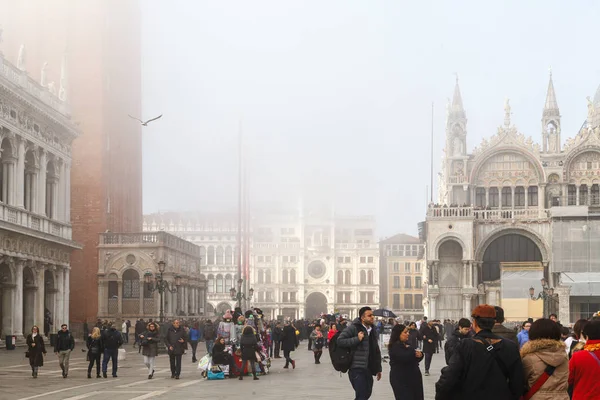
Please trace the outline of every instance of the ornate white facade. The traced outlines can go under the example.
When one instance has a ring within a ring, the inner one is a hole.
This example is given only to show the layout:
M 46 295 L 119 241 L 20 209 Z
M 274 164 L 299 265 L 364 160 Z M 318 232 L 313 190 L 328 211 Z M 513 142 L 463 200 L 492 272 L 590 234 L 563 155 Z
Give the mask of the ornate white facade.
M 370 305 L 376 307 L 379 303 L 379 254 L 374 232 L 375 224 L 373 217 L 344 217 L 335 215 L 331 210 L 319 211 L 306 211 L 302 208 L 297 212 L 253 211 L 250 224 L 251 228 L 249 255 L 250 287 L 254 288 L 253 306 L 261 308 L 267 316 L 274 318 L 279 315 L 295 318 L 311 317 L 321 312 L 340 312 L 353 316 L 362 305 Z M 228 293 L 238 278 L 236 233 L 237 235 L 237 216 L 233 214 L 226 215 L 186 213 L 149 214 L 145 218 L 144 230 L 165 230 L 201 246 L 202 273 L 208 283 L 207 315 L 233 308 L 235 304 Z
M 12 334 L 20 337 L 29 332 L 34 323 L 43 330 L 45 308 L 50 311 L 55 327 L 69 322 L 69 296 L 70 252 L 79 246 L 71 240 L 70 201 L 71 142 L 80 134 L 70 119 L 69 108 L 66 102 L 66 79 L 61 83 L 62 97 L 36 82 L 27 74 L 21 49 L 17 67 L 6 60 L 0 51 L 0 296 L 1 336 Z
M 561 248 L 575 244 L 575 235 L 589 235 L 589 247 L 598 228 L 591 224 L 570 235 L 559 233 L 563 224 L 573 220 L 588 221 L 593 220 L 600 204 L 600 87 L 593 100 L 588 98 L 587 118 L 574 139 L 568 139 L 563 147 L 561 141 L 561 118 L 551 75 L 541 118 L 541 146 L 519 132 L 511 122 L 511 106 L 506 100 L 503 123 L 494 135 L 485 140 L 469 154 L 466 148 L 467 121 L 457 80 L 452 103 L 448 109 L 445 152 L 440 176 L 439 203 L 430 205 L 427 211 L 427 241 L 429 312 L 431 318 L 456 318 L 468 316 L 472 307 L 479 303 L 501 304 L 500 264 L 504 262 L 539 262 L 543 268 L 543 274 L 558 295 L 559 304 L 554 304 L 562 322 L 573 321 L 573 309 L 570 305 L 570 291 L 577 279 L 578 271 L 568 268 L 561 251 L 560 262 L 552 263 Z M 595 272 L 591 264 L 589 259 L 586 272 Z

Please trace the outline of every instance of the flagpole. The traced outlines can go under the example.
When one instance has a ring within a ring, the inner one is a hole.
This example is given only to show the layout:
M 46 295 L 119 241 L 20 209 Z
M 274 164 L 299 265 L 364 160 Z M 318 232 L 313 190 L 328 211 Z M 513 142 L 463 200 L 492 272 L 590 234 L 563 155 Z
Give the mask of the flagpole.
M 433 203 L 433 167 L 434 169 L 433 162 L 433 153 L 434 146 L 433 148 L 434 136 L 434 102 L 432 102 L 431 109 L 431 146 L 430 153 L 431 151 L 430 158 L 430 192 L 430 202 Z

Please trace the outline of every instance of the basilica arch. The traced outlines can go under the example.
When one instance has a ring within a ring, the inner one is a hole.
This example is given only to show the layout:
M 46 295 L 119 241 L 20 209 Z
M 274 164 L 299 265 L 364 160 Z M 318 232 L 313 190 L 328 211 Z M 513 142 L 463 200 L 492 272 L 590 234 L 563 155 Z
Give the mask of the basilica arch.
M 322 313 L 328 313 L 327 304 L 327 297 L 323 293 L 319 292 L 313 292 L 307 296 L 306 301 L 306 309 L 305 316 L 310 319 L 314 318 Z
M 549 246 L 543 238 L 536 232 L 528 228 L 522 226 L 517 228 L 511 227 L 500 227 L 494 230 L 487 235 L 484 240 L 481 241 L 476 248 L 474 259 L 479 262 L 483 262 L 485 251 L 494 240 L 505 235 L 515 234 L 523 236 L 531 240 L 538 248 L 541 254 L 542 262 L 549 262 L 550 257 L 549 254 Z

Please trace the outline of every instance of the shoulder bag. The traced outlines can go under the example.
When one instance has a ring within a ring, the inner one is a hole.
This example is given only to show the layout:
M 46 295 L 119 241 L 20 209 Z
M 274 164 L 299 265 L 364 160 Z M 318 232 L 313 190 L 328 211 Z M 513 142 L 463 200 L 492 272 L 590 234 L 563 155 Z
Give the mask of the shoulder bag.
M 547 365 L 543 373 L 535 382 L 529 390 L 522 396 L 521 400 L 530 400 L 538 391 L 550 377 L 555 372 L 555 367 Z

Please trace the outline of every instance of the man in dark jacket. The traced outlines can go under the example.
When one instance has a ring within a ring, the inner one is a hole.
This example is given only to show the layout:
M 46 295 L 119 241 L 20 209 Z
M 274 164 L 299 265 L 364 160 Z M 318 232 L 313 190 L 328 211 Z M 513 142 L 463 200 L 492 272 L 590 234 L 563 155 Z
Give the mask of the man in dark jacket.
M 296 336 L 296 327 L 286 320 L 284 327 L 282 331 L 282 348 L 286 362 L 285 366 L 282 368 L 289 368 L 289 364 L 291 364 L 293 369 L 295 369 L 295 360 L 292 359 L 290 353 L 296 349 L 299 344 L 299 339 L 297 334 Z
M 118 360 L 118 349 L 123 345 L 123 339 L 121 333 L 116 330 L 112 323 L 108 323 L 107 329 L 103 331 L 103 337 L 102 337 L 104 348 L 104 352 L 102 365 L 103 377 L 107 379 L 107 370 L 109 359 L 111 360 L 112 364 L 112 377 L 115 378 L 117 377 Z
M 66 324 L 63 324 L 60 331 L 58 331 L 54 349 L 55 354 L 57 355 L 59 360 L 59 364 L 62 370 L 62 374 L 63 378 L 67 378 L 69 367 L 69 363 L 70 355 L 75 346 L 75 342 L 73 337 L 70 333 Z
M 429 370 L 431 365 L 433 354 L 436 350 L 437 346 L 437 342 L 439 338 L 438 332 L 433 325 L 434 325 L 434 321 L 425 322 L 421 326 L 420 332 L 422 337 L 423 343 L 423 352 L 425 356 L 425 376 L 429 376 Z
M 461 318 L 458 323 L 458 327 L 447 340 L 444 347 L 445 357 L 447 366 L 450 362 L 451 357 L 454 353 L 463 339 L 469 338 L 469 332 L 471 328 L 471 322 L 465 318 Z
M 136 322 L 134 329 L 135 336 L 134 347 L 135 349 L 135 345 L 138 344 L 138 354 L 141 350 L 140 342 L 139 335 L 141 335 L 146 329 L 146 324 L 144 320 L 140 318 Z
M 186 346 L 187 336 L 184 328 L 180 326 L 180 320 L 174 320 L 172 325 L 169 329 L 165 338 L 165 344 L 167 347 L 170 360 L 170 367 L 172 375 L 171 378 L 180 379 L 182 357 Z
M 274 358 L 281 358 L 280 351 L 282 335 L 283 333 L 280 322 L 277 322 L 272 332 L 272 340 L 274 344 Z
M 382 366 L 381 362 L 381 352 L 379 348 L 377 334 L 374 324 L 374 317 L 371 307 L 364 307 L 359 310 L 359 317 L 340 334 L 337 340 L 338 346 L 352 349 L 354 353 L 348 375 L 351 383 L 355 392 L 355 400 L 362 400 L 369 399 L 372 393 L 373 383 L 373 376 L 376 376 L 378 381 L 381 379 Z
M 207 350 L 207 354 L 212 354 L 212 350 L 214 345 L 214 341 L 216 337 L 216 331 L 214 325 L 210 319 L 208 320 L 207 320 L 204 326 L 204 334 L 203 336 L 205 341 L 205 345 Z
M 491 400 L 518 400 L 523 393 L 525 383 L 523 367 L 517 345 L 492 333 L 496 315 L 495 307 L 488 305 L 479 305 L 472 311 L 473 327 L 476 334 L 472 339 L 462 340 L 451 359 L 449 365 L 442 370 L 442 374 L 436 385 L 436 400 L 482 399 Z
M 504 319 L 504 309 L 498 306 L 495 306 L 496 316 L 495 320 L 495 324 L 491 332 L 498 336 L 512 341 L 516 344 L 518 344 L 517 333 L 513 330 L 508 328 L 503 325 Z

